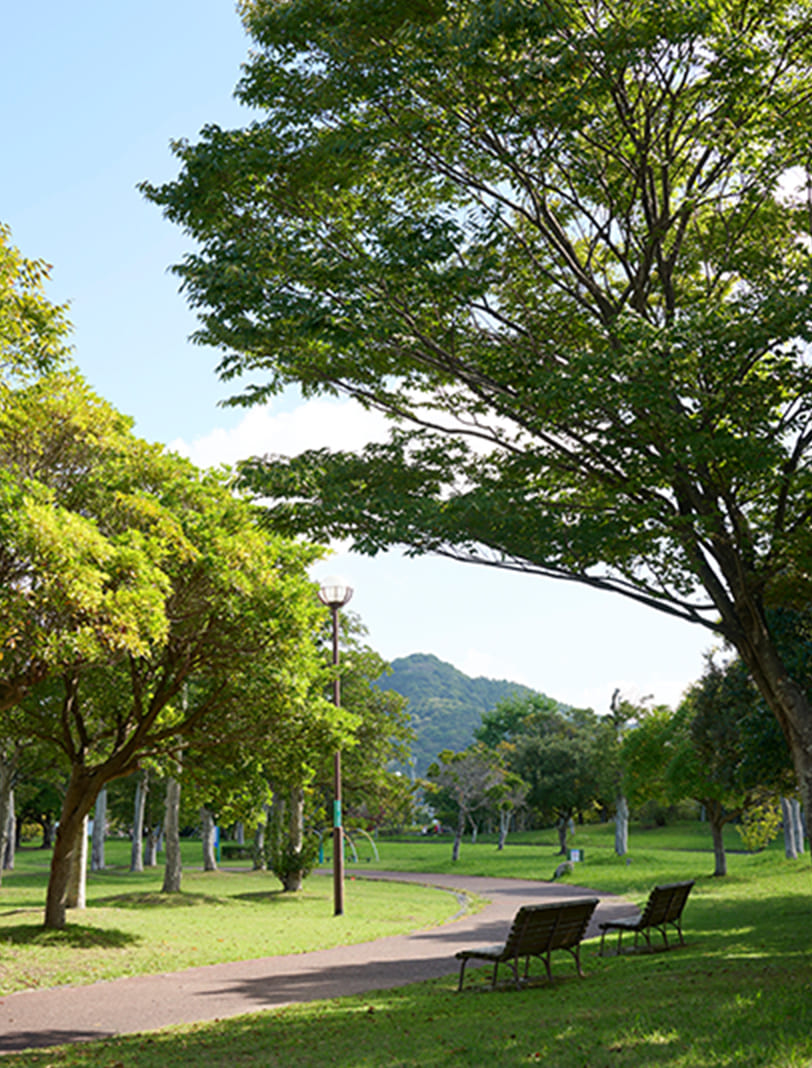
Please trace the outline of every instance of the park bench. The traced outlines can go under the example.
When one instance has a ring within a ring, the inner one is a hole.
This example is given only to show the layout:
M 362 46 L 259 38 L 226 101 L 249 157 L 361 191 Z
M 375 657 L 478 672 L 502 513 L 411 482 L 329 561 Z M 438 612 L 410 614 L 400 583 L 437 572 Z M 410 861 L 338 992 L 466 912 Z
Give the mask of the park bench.
M 649 949 L 653 949 L 651 942 L 651 931 L 657 929 L 662 934 L 666 949 L 670 948 L 668 941 L 667 929 L 669 925 L 675 928 L 679 936 L 680 943 L 684 944 L 682 929 L 682 912 L 695 881 L 685 881 L 655 886 L 651 892 L 641 915 L 637 918 L 629 917 L 606 921 L 599 924 L 602 933 L 599 954 L 603 956 L 604 942 L 607 931 L 618 930 L 617 954 L 620 954 L 623 932 L 634 931 L 636 948 L 639 933 L 643 934 Z
M 504 962 L 511 969 L 517 988 L 521 983 L 519 969 L 521 959 L 525 960 L 524 977 L 526 981 L 531 957 L 537 957 L 544 961 L 549 981 L 551 977 L 550 954 L 557 949 L 567 950 L 574 958 L 579 976 L 583 977 L 580 962 L 580 944 L 599 899 L 592 898 L 537 905 L 527 905 L 520 908 L 513 920 L 504 945 L 476 948 L 458 951 L 455 955 L 461 962 L 458 990 L 462 990 L 466 965 L 469 960 L 476 959 L 492 962 L 494 966 L 491 987 L 495 988 L 499 965 Z

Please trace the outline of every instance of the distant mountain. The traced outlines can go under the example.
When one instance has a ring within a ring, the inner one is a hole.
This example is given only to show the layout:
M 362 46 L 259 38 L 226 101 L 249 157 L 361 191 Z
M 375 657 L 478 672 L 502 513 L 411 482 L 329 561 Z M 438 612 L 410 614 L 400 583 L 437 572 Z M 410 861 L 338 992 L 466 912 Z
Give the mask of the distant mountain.
M 408 699 L 408 709 L 417 736 L 412 749 L 414 770 L 417 775 L 424 775 L 429 765 L 443 749 L 462 750 L 472 743 L 475 729 L 480 725 L 482 714 L 493 709 L 498 702 L 512 695 L 529 695 L 536 692 L 525 686 L 507 681 L 471 677 L 433 655 L 418 653 L 391 661 L 392 672 L 379 681 L 380 688 L 395 691 Z

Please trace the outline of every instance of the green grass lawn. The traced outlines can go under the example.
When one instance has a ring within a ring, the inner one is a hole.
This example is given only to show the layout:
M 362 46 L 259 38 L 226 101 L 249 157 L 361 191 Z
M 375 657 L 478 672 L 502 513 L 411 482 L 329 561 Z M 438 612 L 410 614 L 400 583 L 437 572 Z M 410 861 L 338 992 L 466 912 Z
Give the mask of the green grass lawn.
M 566 955 L 554 965 L 554 983 L 538 982 L 525 989 L 455 991 L 455 978 L 156 1033 L 2 1058 L 5 1065 L 129 1068 L 163 1068 L 204 1063 L 207 1068 L 250 1066 L 313 1068 L 326 1064 L 351 1068 L 461 1068 L 542 1064 L 555 1068 L 809 1068 L 812 1063 L 812 867 L 808 858 L 788 863 L 777 845 L 758 855 L 731 854 L 727 878 L 714 880 L 707 830 L 698 824 L 631 833 L 629 863 L 613 856 L 611 828 L 578 828 L 575 842 L 586 856 L 568 881 L 642 900 L 653 883 L 677 877 L 698 879 L 685 914 L 686 946 L 672 951 L 598 958 L 592 943 L 582 953 L 587 978 L 579 981 Z M 381 868 L 456 871 L 473 874 L 549 877 L 557 864 L 554 835 L 516 836 L 500 854 L 489 840 L 463 844 L 459 865 L 451 867 L 449 839 L 379 843 Z M 242 905 L 213 905 L 196 882 L 213 877 L 185 871 L 184 884 L 195 905 L 177 911 L 204 918 L 210 910 L 230 919 Z M 141 939 L 149 941 L 155 905 L 125 909 L 123 896 L 101 929 L 119 929 L 124 910 L 142 919 Z M 363 892 L 377 884 L 362 882 L 362 869 L 373 866 L 359 846 L 359 864 L 348 865 L 348 893 Z M 15 879 L 32 880 L 26 892 L 35 894 L 37 875 L 21 873 L 5 881 L 0 900 L 0 926 L 10 921 L 3 905 Z M 367 904 L 361 896 L 348 912 L 347 927 L 353 930 Z M 213 880 L 255 880 L 252 874 L 224 873 Z M 122 872 L 119 897 L 134 878 Z M 304 896 L 315 892 L 320 880 L 311 878 Z M 8 938 L 0 931 L 0 952 L 5 957 Z M 30 943 L 22 943 L 21 958 L 33 951 Z M 268 908 L 262 899 L 249 908 Z M 734 835 L 730 849 L 741 848 Z M 418 890 L 409 886 L 407 900 Z

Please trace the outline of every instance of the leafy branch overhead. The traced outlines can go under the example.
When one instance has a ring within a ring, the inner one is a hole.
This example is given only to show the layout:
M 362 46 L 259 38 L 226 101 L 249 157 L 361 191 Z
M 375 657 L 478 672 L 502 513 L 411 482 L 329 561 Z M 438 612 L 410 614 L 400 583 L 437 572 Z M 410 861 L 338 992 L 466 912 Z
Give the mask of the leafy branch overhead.
M 177 143 L 180 173 L 176 181 L 143 189 L 197 245 L 176 269 L 201 322 L 196 339 L 221 350 L 220 374 L 239 389 L 234 403 L 253 404 L 296 382 L 306 394 L 343 392 L 394 417 L 392 439 L 354 456 L 322 452 L 252 461 L 244 478 L 289 528 L 347 537 L 365 553 L 390 545 L 571 580 L 610 590 L 720 633 L 739 651 L 791 746 L 807 810 L 812 809 L 812 713 L 803 684 L 782 659 L 766 613 L 773 604 L 802 610 L 812 594 L 810 547 L 812 421 L 809 156 L 812 83 L 812 4 L 785 0 L 755 7 L 744 0 L 631 0 L 623 5 L 577 0 L 396 4 L 245 0 L 240 10 L 255 43 L 237 92 L 259 115 L 245 130 L 204 129 L 198 144 Z

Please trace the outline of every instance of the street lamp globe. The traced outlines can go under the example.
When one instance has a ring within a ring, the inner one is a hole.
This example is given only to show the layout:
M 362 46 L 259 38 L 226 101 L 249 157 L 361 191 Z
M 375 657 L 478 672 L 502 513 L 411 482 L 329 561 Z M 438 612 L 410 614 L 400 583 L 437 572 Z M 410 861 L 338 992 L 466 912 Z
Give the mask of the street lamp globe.
M 353 594 L 353 589 L 346 580 L 339 576 L 330 576 L 321 581 L 317 596 L 324 605 L 333 609 L 338 609 L 345 606 L 350 600 Z

